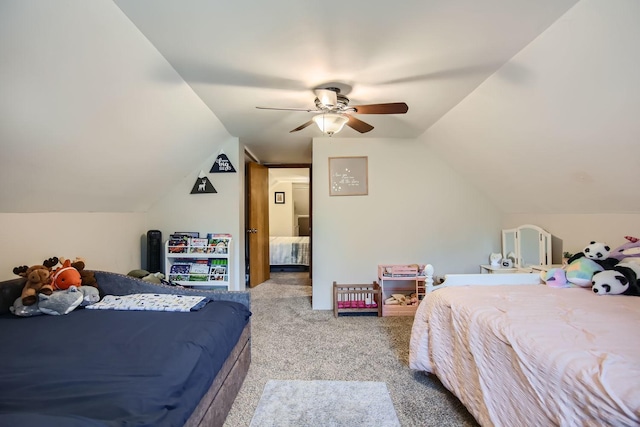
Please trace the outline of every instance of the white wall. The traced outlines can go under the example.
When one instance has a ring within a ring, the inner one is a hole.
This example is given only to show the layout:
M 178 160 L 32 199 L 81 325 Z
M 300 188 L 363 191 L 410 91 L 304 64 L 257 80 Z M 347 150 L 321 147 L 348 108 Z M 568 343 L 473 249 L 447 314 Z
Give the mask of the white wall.
M 503 217 L 503 228 L 512 228 L 524 224 L 535 224 L 545 229 L 563 241 L 563 251 L 568 251 L 572 253 L 580 252 L 591 241 L 606 242 L 612 249 L 628 242 L 623 237 L 629 235 L 640 238 L 640 214 L 573 214 L 569 215 L 559 214 L 508 214 Z
M 279 182 L 269 187 L 269 234 L 272 236 L 294 236 L 294 200 L 291 182 Z M 275 204 L 275 192 L 285 192 L 285 204 Z
M 377 280 L 377 264 L 432 263 L 437 275 L 452 273 L 478 273 L 480 264 L 487 263 L 489 253 L 500 250 L 502 217 L 500 213 L 488 199 L 440 160 L 425 142 L 408 139 L 344 139 L 334 138 L 315 138 L 313 142 L 313 275 L 313 309 L 332 309 L 332 282 L 358 284 Z M 368 195 L 330 197 L 328 185 L 328 158 L 335 156 L 368 156 Z
M 93 1 L 59 0 L 54 2 L 26 1 L 0 3 L 0 136 L 0 211 L 9 213 L 34 212 L 145 212 L 163 194 L 165 187 L 174 185 L 211 151 L 211 142 L 230 137 L 225 127 L 147 38 L 112 1 Z M 41 160 L 34 164 L 35 155 Z
M 0 280 L 16 278 L 12 271 L 15 266 L 39 264 L 53 256 L 69 258 L 82 257 L 86 259 L 87 269 L 111 271 L 125 274 L 141 266 L 141 237 L 147 230 L 146 215 L 142 213 L 1 213 L 0 218 L 0 239 L 3 243 L 0 253 Z
M 165 241 L 172 232 L 181 231 L 198 231 L 203 236 L 210 232 L 231 233 L 233 238 L 231 281 L 230 289 L 235 290 L 245 290 L 244 270 L 245 266 L 244 253 L 244 170 L 243 153 L 237 138 L 231 138 L 220 143 L 213 154 L 202 162 L 200 166 L 175 186 L 167 191 L 163 198 L 150 209 L 147 216 L 147 228 L 161 230 Z M 220 147 L 224 150 L 237 172 L 233 173 L 208 173 L 217 157 Z M 214 194 L 190 194 L 193 186 L 202 169 L 218 192 Z
M 430 146 L 471 182 L 478 182 L 503 212 L 565 214 L 640 213 L 640 198 L 636 197 L 639 177 L 640 136 L 640 84 L 637 76 L 640 65 L 640 0 L 580 0 L 577 4 L 427 130 Z
M 172 231 L 226 232 L 233 234 L 233 266 L 231 272 L 232 289 L 241 290 L 245 289 L 244 276 L 244 165 L 239 144 L 235 137 L 220 144 L 216 151 L 195 170 L 174 187 L 167 189 L 165 196 L 146 213 L 0 213 L 0 241 L 6 242 L 0 250 L 0 280 L 16 278 L 12 271 L 15 266 L 38 264 L 52 256 L 71 258 L 79 256 L 85 258 L 88 269 L 110 271 L 125 274 L 146 264 L 141 258 L 144 251 L 146 232 L 150 229 L 157 229 L 161 231 L 165 240 Z M 237 173 L 208 173 L 221 147 L 236 169 Z M 202 168 L 218 192 L 214 194 L 189 194 Z
M 236 251 L 244 246 L 244 233 L 238 233 L 239 217 L 243 217 L 243 165 L 229 152 L 238 150 L 237 139 L 227 153 L 234 161 L 239 174 L 216 174 L 213 180 L 220 193 L 210 197 L 221 204 L 206 204 L 206 196 L 192 204 L 181 188 L 171 198 L 179 207 L 169 202 L 147 215 L 151 205 L 176 184 L 192 186 L 199 171 L 192 171 L 200 161 L 218 149 L 217 145 L 231 137 L 219 120 L 140 31 L 113 2 L 58 1 L 54 4 L 35 1 L 2 3 L 0 18 L 0 40 L 2 87 L 0 133 L 0 212 L 0 237 L 6 244 L 1 248 L 0 279 L 13 278 L 13 266 L 37 264 L 52 256 L 86 257 L 88 268 L 124 273 L 146 264 L 141 259 L 144 235 L 148 229 L 174 230 L 173 224 L 210 229 L 207 219 L 214 218 L 215 224 L 234 233 Z M 46 160 L 33 167 L 33 153 Z M 238 270 L 244 269 L 244 262 L 236 255 Z

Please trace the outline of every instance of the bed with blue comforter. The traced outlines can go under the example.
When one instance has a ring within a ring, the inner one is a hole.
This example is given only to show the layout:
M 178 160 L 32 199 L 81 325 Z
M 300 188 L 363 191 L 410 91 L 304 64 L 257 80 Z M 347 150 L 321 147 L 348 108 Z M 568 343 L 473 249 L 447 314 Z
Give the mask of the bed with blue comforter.
M 250 311 L 248 293 L 242 292 L 197 291 L 154 284 L 112 273 L 95 272 L 101 293 L 111 295 L 125 295 L 139 292 L 198 295 L 207 297 L 194 311 L 183 312 L 161 311 L 138 311 L 77 309 L 67 315 L 51 316 L 18 317 L 8 313 L 0 314 L 0 340 L 2 347 L 0 362 L 0 426 L 154 426 L 221 425 L 242 382 L 250 359 Z M 0 300 L 10 301 L 13 295 L 0 283 Z M 224 394 L 230 385 L 235 390 L 230 397 Z

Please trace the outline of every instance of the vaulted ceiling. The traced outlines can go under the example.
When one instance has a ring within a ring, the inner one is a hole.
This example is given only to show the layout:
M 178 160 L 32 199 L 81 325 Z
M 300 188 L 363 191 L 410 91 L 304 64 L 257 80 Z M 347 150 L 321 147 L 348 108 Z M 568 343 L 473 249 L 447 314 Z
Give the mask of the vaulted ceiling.
M 0 0 L 0 212 L 26 212 L 43 210 L 37 201 L 50 196 L 51 185 L 65 189 L 71 201 L 50 200 L 49 211 L 144 211 L 170 185 L 189 173 L 221 141 L 236 137 L 264 162 L 310 162 L 312 138 L 322 135 L 314 125 L 293 134 L 288 132 L 311 118 L 308 112 L 257 110 L 255 106 L 313 108 L 313 88 L 336 82 L 354 104 L 406 101 L 410 109 L 405 115 L 357 115 L 375 127 L 365 137 L 422 139 L 464 176 L 485 190 L 505 212 L 640 212 L 640 201 L 629 197 L 638 181 L 640 89 L 636 75 L 640 62 L 640 5 L 636 0 L 463 0 L 353 1 L 242 0 L 231 2 L 204 0 L 54 0 Z M 347 127 L 339 137 L 357 138 L 362 135 Z
M 215 2 L 204 0 L 196 1 L 116 0 L 116 3 L 222 122 L 230 133 L 241 138 L 262 161 L 309 161 L 311 138 L 322 134 L 315 125 L 293 134 L 289 131 L 308 121 L 312 113 L 256 110 L 255 106 L 314 108 L 314 88 L 338 82 L 353 105 L 402 101 L 410 105 L 407 115 L 358 115 L 376 128 L 363 136 L 413 138 L 420 135 L 561 16 L 577 0 L 507 0 L 476 1 L 472 0 L 417 0 L 398 3 L 383 1 L 345 1 L 303 2 L 294 0 Z M 359 132 L 346 128 L 339 137 L 360 137 Z

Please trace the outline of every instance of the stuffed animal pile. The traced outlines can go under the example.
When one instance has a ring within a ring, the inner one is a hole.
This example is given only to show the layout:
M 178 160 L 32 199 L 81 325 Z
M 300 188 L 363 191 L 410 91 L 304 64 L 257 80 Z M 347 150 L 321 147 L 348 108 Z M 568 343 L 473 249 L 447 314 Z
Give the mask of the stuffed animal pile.
M 571 287 L 586 287 L 591 286 L 593 277 L 596 273 L 612 267 L 617 264 L 617 260 L 609 258 L 610 251 L 610 247 L 603 243 L 593 241 L 584 248 L 582 252 L 576 254 L 568 260 L 566 267 L 560 268 L 555 268 L 543 273 L 542 278 L 548 286 L 560 288 Z
M 630 236 L 624 236 L 629 242 L 613 250 L 605 244 L 593 241 L 580 252 L 569 259 L 566 266 L 562 268 L 555 268 L 542 273 L 542 278 L 548 286 L 560 288 L 571 287 L 590 287 L 596 295 L 627 295 L 640 296 L 640 240 Z
M 418 298 L 416 292 L 408 295 L 400 294 L 393 294 L 388 298 L 384 302 L 384 304 L 391 305 L 414 305 L 418 304 Z
M 35 265 L 30 267 L 22 266 L 14 268 L 13 273 L 27 279 L 21 295 L 14 303 L 10 309 L 12 313 L 18 316 L 27 317 L 42 314 L 60 315 L 69 313 L 79 306 L 85 306 L 98 302 L 100 298 L 96 280 L 93 272 L 84 271 L 84 261 L 80 259 L 73 261 L 61 258 L 54 257 L 44 261 L 42 265 Z M 58 269 L 53 269 L 60 261 L 61 265 Z
M 592 291 L 598 295 L 625 295 L 640 296 L 640 239 L 630 236 L 624 236 L 628 242 L 611 251 L 610 256 L 617 261 L 616 265 L 612 268 L 595 274 L 592 281 Z

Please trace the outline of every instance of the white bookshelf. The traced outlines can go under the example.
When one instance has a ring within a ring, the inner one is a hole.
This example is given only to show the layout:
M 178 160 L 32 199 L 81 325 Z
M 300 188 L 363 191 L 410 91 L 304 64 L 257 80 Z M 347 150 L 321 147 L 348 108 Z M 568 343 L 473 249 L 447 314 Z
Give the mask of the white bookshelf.
M 166 279 L 181 286 L 214 289 L 229 290 L 230 280 L 231 254 L 232 237 L 214 236 L 207 238 L 189 238 L 179 243 L 173 239 L 165 241 L 165 273 Z

